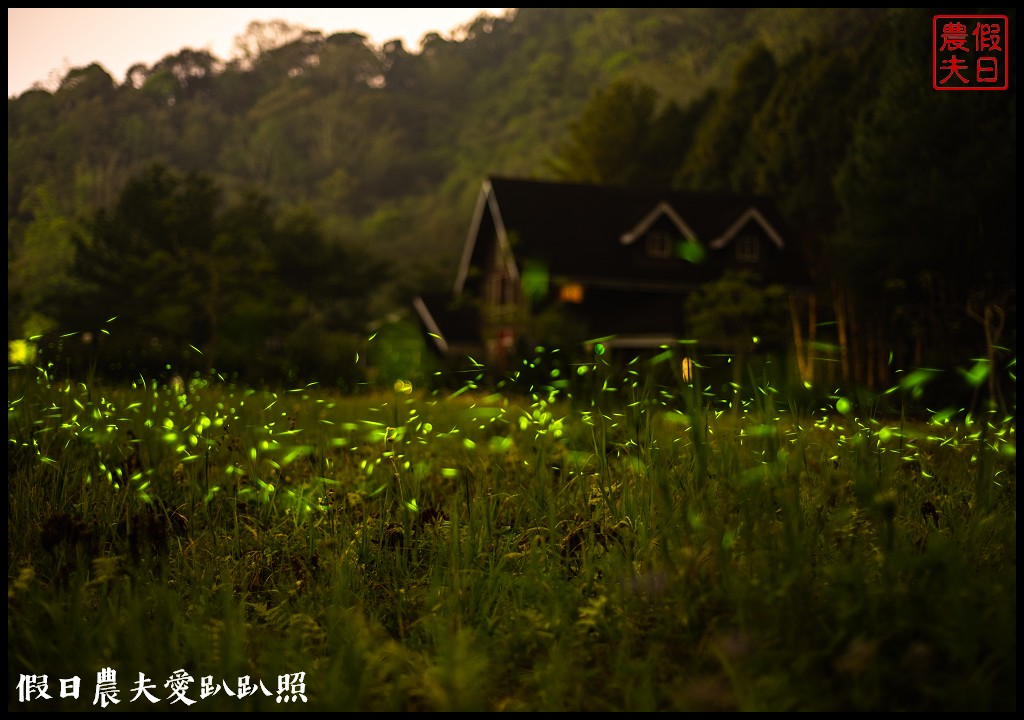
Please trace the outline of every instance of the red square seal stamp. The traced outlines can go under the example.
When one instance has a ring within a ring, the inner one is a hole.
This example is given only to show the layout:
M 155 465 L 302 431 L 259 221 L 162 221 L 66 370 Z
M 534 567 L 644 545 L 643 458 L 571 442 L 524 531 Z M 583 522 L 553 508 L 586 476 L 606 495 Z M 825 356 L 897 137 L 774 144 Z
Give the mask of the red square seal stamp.
M 933 20 L 932 64 L 933 76 L 933 89 L 942 91 L 987 90 L 1006 90 L 1008 86 L 1008 20 L 1006 15 L 934 15 Z

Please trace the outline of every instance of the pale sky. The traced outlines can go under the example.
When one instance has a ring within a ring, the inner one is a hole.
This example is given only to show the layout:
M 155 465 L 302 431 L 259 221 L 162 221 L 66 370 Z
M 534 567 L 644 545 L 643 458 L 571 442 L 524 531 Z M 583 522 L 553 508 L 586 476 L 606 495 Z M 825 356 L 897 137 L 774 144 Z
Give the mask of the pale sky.
M 243 34 L 251 21 L 282 20 L 330 35 L 336 32 L 355 31 L 365 35 L 377 46 L 396 38 L 401 38 L 409 51 L 418 51 L 421 38 L 430 32 L 437 32 L 444 37 L 452 37 L 452 31 L 469 22 L 485 11 L 492 15 L 504 15 L 505 8 L 66 8 L 8 8 L 8 98 L 20 95 L 38 81 L 53 90 L 51 76 L 63 77 L 67 70 L 99 63 L 119 83 L 123 82 L 128 68 L 137 63 L 151 66 L 166 56 L 187 48 L 208 51 L 221 60 L 229 60 L 234 54 L 234 38 Z

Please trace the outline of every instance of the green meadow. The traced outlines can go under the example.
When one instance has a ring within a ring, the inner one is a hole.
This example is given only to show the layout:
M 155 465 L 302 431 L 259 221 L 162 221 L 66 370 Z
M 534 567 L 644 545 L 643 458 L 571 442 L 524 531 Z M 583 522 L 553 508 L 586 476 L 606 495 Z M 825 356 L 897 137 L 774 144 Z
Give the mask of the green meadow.
M 598 356 L 585 363 L 536 363 L 495 382 L 478 366 L 431 388 L 404 381 L 348 395 L 315 385 L 273 391 L 235 386 L 212 374 L 117 385 L 63 378 L 53 367 L 11 366 L 8 373 L 8 710 L 672 711 L 1014 711 L 1016 707 L 1016 413 L 909 405 L 921 377 L 877 398 L 828 396 L 810 402 L 752 379 L 740 394 L 726 396 L 683 378 L 665 354 L 612 366 Z

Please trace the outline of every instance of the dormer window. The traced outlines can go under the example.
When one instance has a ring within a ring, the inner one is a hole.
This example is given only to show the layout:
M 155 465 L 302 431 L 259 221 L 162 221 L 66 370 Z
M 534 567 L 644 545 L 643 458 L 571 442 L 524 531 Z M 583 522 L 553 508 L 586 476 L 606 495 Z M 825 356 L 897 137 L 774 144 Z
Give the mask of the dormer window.
M 745 263 L 757 263 L 760 259 L 760 243 L 757 237 L 746 235 L 736 239 L 736 255 L 737 261 Z
M 655 258 L 667 258 L 671 256 L 672 252 L 672 238 L 668 233 L 657 231 L 649 234 L 646 239 L 646 252 L 648 257 Z

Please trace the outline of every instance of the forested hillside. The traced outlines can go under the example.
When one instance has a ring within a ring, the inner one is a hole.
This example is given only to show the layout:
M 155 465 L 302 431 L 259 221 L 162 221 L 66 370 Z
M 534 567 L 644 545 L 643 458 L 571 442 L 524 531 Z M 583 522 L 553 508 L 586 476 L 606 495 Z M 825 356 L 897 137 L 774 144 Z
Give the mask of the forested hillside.
M 357 34 L 335 34 L 271 23 L 250 25 L 239 38 L 239 55 L 223 59 L 188 49 L 114 79 L 97 65 L 71 70 L 52 93 L 41 88 L 8 100 L 8 338 L 102 330 L 110 317 L 132 365 L 159 367 L 182 347 L 202 348 L 203 364 L 233 371 L 268 356 L 255 372 L 320 378 L 354 347 L 373 321 L 406 306 L 411 293 L 450 286 L 481 179 L 488 174 L 695 189 L 749 191 L 773 195 L 800 236 L 817 284 L 815 316 L 847 380 L 882 387 L 901 368 L 955 365 L 974 357 L 1002 367 L 1015 358 L 1015 48 L 1011 42 L 1008 91 L 941 93 L 931 87 L 931 11 L 833 9 L 523 9 L 501 18 L 481 16 L 455 40 L 430 35 L 416 54 L 394 41 L 379 49 Z

